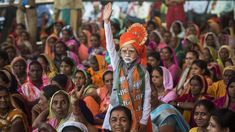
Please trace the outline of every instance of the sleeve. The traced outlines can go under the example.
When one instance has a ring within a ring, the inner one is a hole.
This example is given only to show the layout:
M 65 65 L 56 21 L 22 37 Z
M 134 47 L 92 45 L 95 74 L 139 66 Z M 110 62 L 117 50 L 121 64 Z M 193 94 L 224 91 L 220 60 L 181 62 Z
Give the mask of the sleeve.
M 151 92 L 150 81 L 150 77 L 148 72 L 146 70 L 145 77 L 145 93 L 144 97 L 143 112 L 142 117 L 140 121 L 141 124 L 146 125 L 147 125 L 148 119 L 150 115 L 151 110 L 151 106 L 150 102 L 151 98 Z
M 118 63 L 120 59 L 120 58 L 115 48 L 115 45 L 113 41 L 113 37 L 111 29 L 111 27 L 110 23 L 104 23 L 105 32 L 106 42 L 107 46 L 106 44 L 106 47 L 110 57 L 111 65 L 114 71 L 115 70 L 116 70 L 117 65 L 118 67 Z

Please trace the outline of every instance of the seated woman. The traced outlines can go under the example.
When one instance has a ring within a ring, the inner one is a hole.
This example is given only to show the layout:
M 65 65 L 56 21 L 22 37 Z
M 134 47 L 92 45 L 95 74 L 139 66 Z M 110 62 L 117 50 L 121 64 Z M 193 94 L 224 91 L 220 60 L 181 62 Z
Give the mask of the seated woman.
M 226 87 L 226 95 L 222 97 L 221 97 L 214 101 L 215 104 L 217 108 L 226 108 L 231 110 L 235 112 L 235 101 L 234 103 L 235 95 L 235 77 L 233 74 L 232 76 L 229 80 Z
M 77 69 L 75 64 L 73 60 L 72 59 L 68 57 L 64 57 L 61 62 L 60 67 L 60 74 L 65 74 L 69 79 L 71 81 L 73 80 L 74 74 L 75 73 Z M 70 92 L 69 90 L 68 92 Z
M 46 54 L 42 54 L 37 57 L 37 61 L 42 65 L 43 69 L 43 82 L 47 84 L 49 83 L 52 78 L 56 75 L 57 71 L 57 70 L 55 66 L 51 60 L 50 61 Z
M 11 70 L 12 72 L 15 76 L 18 82 L 18 87 L 22 87 L 20 86 L 25 83 L 26 81 L 27 83 L 27 70 L 26 72 L 27 67 L 27 63 L 25 59 L 23 57 L 19 56 L 17 57 L 15 57 L 11 63 Z
M 29 131 L 28 128 L 27 118 L 24 113 L 20 110 L 16 108 L 16 107 L 11 99 L 11 95 L 8 91 L 6 87 L 0 86 L 0 97 L 2 102 L 5 102 L 1 104 L 0 111 L 0 117 L 1 115 L 0 124 L 0 130 L 2 131 L 6 131 L 6 132 L 10 131 L 11 132 L 15 132 L 20 130 L 23 132 L 27 132 Z
M 151 108 L 152 110 L 150 114 L 151 116 L 152 126 L 153 132 L 188 132 L 189 128 L 188 124 L 187 123 L 184 119 L 180 112 L 175 108 L 172 106 L 168 104 L 164 104 L 164 103 L 158 100 L 158 93 L 157 89 L 153 89 L 152 87 L 151 96 Z
M 59 125 L 63 123 L 69 119 L 71 115 L 71 106 L 70 97 L 65 91 L 61 90 L 60 90 L 56 92 L 55 92 L 51 98 L 50 103 L 49 109 L 46 109 L 42 112 L 39 115 L 34 121 L 32 126 L 35 130 L 36 128 L 35 132 L 37 129 L 41 123 L 46 122 L 50 124 L 53 128 L 57 129 Z
M 177 96 L 177 95 L 173 89 L 173 80 L 171 74 L 168 69 L 167 69 L 164 67 L 156 67 L 158 68 L 154 68 L 151 74 L 152 89 L 157 89 L 158 93 L 158 99 L 162 101 L 163 102 L 167 103 L 174 100 Z
M 32 61 L 28 66 L 29 71 L 28 75 L 28 79 L 26 83 L 25 82 L 19 90 L 19 91 L 27 100 L 28 101 L 32 103 L 33 106 L 38 100 L 40 96 L 40 93 L 44 86 L 48 84 L 43 84 L 42 75 L 43 69 L 41 65 L 38 61 Z
M 188 77 L 184 84 L 184 87 L 178 90 L 177 93 L 180 97 L 181 96 L 185 94 L 188 94 L 190 89 L 190 87 L 189 80 L 190 80 L 192 76 L 196 75 L 200 75 L 204 77 L 206 79 L 207 85 L 208 86 L 212 85 L 212 83 L 213 83 L 211 78 L 210 77 L 210 71 L 208 70 L 206 62 L 205 62 L 201 60 L 195 60 L 192 64 L 192 65 L 190 69 Z
M 158 52 L 154 52 L 152 51 L 148 53 L 147 56 L 147 69 L 149 72 L 150 73 L 151 73 L 153 68 L 155 67 L 162 66 L 162 63 L 160 57 L 160 53 Z
M 209 122 L 211 115 L 212 111 L 215 110 L 215 106 L 214 106 L 213 102 L 212 102 L 208 100 L 201 100 L 197 102 L 195 106 L 194 113 L 193 117 L 195 122 L 197 126 L 198 127 L 191 128 L 189 132 L 207 132 L 207 130 L 206 130 L 209 124 Z
M 227 45 L 222 45 L 224 46 L 221 46 L 218 52 L 218 57 L 217 62 L 220 67 L 220 68 L 222 72 L 225 66 L 225 61 L 230 58 L 233 58 L 233 53 L 231 49 L 233 49 L 231 47 Z
M 223 73 L 223 77 L 221 78 L 224 78 L 220 80 L 216 82 L 215 82 L 209 87 L 208 88 L 207 92 L 208 94 L 216 99 L 221 98 L 219 97 L 224 97 L 226 94 L 226 85 L 229 81 L 230 77 L 235 74 L 235 66 L 227 66 L 229 67 L 225 67 Z
M 214 111 L 213 111 L 210 118 L 209 126 L 207 128 L 208 132 L 234 132 L 235 130 L 235 113 L 230 110 L 226 109 L 218 109 Z
M 97 87 L 101 87 L 103 86 L 102 77 L 103 74 L 107 67 L 107 64 L 106 64 L 104 56 L 98 55 L 93 55 L 95 56 L 90 56 L 89 59 L 90 68 L 87 69 L 88 72 L 91 76 L 93 84 Z
M 75 87 L 74 83 L 73 83 L 69 77 L 64 74 L 60 74 L 56 75 L 56 76 L 52 78 L 51 83 L 52 84 L 59 86 L 61 89 L 67 92 L 68 92 L 72 91 Z
M 175 102 L 170 103 L 183 111 L 183 115 L 187 122 L 189 122 L 191 126 L 192 125 L 191 118 L 191 112 L 193 109 L 195 105 L 195 101 L 196 102 L 203 99 L 213 99 L 206 94 L 207 88 L 207 83 L 204 77 L 200 75 L 194 75 L 189 81 L 190 86 L 190 90 L 188 94 L 185 94 L 175 100 Z
M 181 70 L 179 66 L 176 58 L 175 55 L 174 50 L 169 47 L 164 47 L 161 51 L 161 58 L 163 62 L 163 66 L 169 70 L 173 78 L 174 83 L 174 87 L 178 82 L 181 74 Z
M 34 106 L 32 109 L 31 114 L 32 112 L 32 123 L 35 120 L 40 113 L 49 107 L 50 100 L 53 94 L 58 91 L 61 90 L 58 86 L 54 85 L 48 85 L 44 87 L 43 90 L 44 91 L 41 91 L 39 102 L 35 105 Z
M 112 109 L 110 113 L 110 116 L 109 121 L 112 132 L 116 132 L 120 131 L 125 132 L 130 132 L 132 124 L 132 116 L 131 112 L 127 107 L 121 106 L 117 106 L 113 108 Z

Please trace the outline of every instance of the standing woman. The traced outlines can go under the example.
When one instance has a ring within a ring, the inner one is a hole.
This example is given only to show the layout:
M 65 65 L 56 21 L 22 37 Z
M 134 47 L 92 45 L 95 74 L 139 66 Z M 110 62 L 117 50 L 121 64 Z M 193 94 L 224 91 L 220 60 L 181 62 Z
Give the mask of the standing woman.
M 174 87 L 178 82 L 181 74 L 181 69 L 179 68 L 177 60 L 174 52 L 173 49 L 170 48 L 170 47 L 166 47 L 162 49 L 161 52 L 161 58 L 163 62 L 163 66 L 169 70 L 173 78 L 174 83 Z
M 168 10 L 166 16 L 167 29 L 169 30 L 171 26 L 171 25 L 175 20 L 179 20 L 183 22 L 184 22 L 185 18 L 185 14 L 183 5 L 184 5 L 185 0 L 165 0 L 166 2 L 167 7 L 168 5 Z
M 163 102 L 168 103 L 171 101 L 173 101 L 177 96 L 177 95 L 173 89 L 173 80 L 171 74 L 168 69 L 167 69 L 164 67 L 158 67 L 153 69 L 151 78 L 152 84 L 152 88 L 153 88 L 157 89 L 158 93 L 158 99 Z

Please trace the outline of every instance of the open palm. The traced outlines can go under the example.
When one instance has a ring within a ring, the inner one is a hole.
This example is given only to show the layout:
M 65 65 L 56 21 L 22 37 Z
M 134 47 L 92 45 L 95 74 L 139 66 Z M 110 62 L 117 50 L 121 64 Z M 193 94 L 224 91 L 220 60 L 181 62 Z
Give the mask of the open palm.
M 110 2 L 106 5 L 105 6 L 103 12 L 103 20 L 107 21 L 107 19 L 108 21 L 112 13 L 112 4 Z

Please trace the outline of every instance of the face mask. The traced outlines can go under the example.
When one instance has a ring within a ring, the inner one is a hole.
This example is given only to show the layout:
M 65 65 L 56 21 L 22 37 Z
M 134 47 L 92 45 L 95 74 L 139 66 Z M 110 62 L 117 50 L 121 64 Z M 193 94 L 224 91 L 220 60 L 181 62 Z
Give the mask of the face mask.
M 128 57 L 124 57 L 123 59 L 125 63 L 130 64 L 128 63 L 132 63 L 135 59 Z

